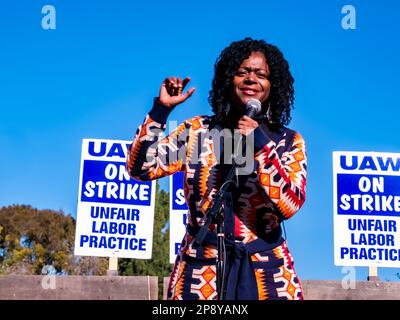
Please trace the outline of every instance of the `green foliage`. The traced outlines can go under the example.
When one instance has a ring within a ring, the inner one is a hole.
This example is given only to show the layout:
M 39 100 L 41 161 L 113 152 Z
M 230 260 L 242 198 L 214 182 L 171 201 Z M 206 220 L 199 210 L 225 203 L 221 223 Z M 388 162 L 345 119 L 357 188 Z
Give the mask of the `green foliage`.
M 106 275 L 108 267 L 108 258 L 74 256 L 75 220 L 61 211 L 45 210 L 38 210 L 26 205 L 15 205 L 0 208 L 0 274 L 41 274 L 51 266 L 52 273 L 71 275 Z M 153 239 L 153 246 L 152 259 L 148 260 L 130 259 L 119 259 L 119 275 L 142 275 L 159 276 L 159 298 L 162 299 L 163 277 L 171 275 L 172 266 L 169 262 L 169 233 L 165 226 L 169 219 L 169 193 L 160 189 L 157 181 Z
M 53 273 L 62 274 L 106 274 L 108 263 L 106 258 L 82 257 L 73 256 L 75 229 L 75 220 L 70 216 L 65 215 L 62 211 L 44 210 L 39 210 L 35 209 L 30 206 L 20 205 L 15 205 L 0 208 L 0 273 L 7 274 L 42 274 L 42 271 L 47 273 L 44 268 L 50 266 Z
M 163 233 L 162 231 L 169 219 L 169 193 L 160 189 L 157 180 L 155 211 L 153 235 L 153 246 L 152 259 L 148 260 L 130 259 L 119 259 L 119 275 L 142 275 L 159 276 L 159 299 L 162 299 L 163 277 L 170 276 L 172 270 L 172 266 L 169 262 L 169 234 L 168 229 Z

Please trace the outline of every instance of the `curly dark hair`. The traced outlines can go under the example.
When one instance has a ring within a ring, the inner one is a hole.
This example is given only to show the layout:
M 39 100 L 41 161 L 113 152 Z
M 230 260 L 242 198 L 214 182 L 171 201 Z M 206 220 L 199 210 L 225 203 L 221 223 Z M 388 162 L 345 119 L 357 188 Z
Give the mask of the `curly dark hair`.
M 263 40 L 255 40 L 248 37 L 242 40 L 233 42 L 223 50 L 217 59 L 214 68 L 214 77 L 208 100 L 216 117 L 216 121 L 223 122 L 226 117 L 227 111 L 227 104 L 229 100 L 229 95 L 233 78 L 235 73 L 243 61 L 249 57 L 253 52 L 260 52 L 264 53 L 270 71 L 269 80 L 271 84 L 270 94 L 268 99 L 262 107 L 262 112 L 265 117 L 269 103 L 271 107 L 269 120 L 276 126 L 283 126 L 289 124 L 291 117 L 290 112 L 294 105 L 294 89 L 293 84 L 294 80 L 289 70 L 289 66 L 282 53 L 276 46 L 267 43 Z

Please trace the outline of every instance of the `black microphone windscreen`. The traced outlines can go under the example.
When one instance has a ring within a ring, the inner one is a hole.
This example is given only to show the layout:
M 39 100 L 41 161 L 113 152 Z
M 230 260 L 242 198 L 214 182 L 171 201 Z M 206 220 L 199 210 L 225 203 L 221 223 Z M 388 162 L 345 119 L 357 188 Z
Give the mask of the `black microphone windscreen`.
M 246 115 L 252 118 L 253 117 L 258 114 L 261 110 L 261 103 L 259 100 L 255 99 L 250 99 L 246 104 Z

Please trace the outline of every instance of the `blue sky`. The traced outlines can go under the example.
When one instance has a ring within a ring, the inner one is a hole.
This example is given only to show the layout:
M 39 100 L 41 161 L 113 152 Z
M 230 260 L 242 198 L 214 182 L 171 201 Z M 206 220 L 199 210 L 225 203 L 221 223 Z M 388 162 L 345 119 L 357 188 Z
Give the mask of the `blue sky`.
M 299 213 L 286 223 L 288 241 L 300 279 L 342 279 L 341 268 L 333 265 L 332 150 L 400 152 L 400 145 L 397 134 L 400 106 L 398 97 L 400 44 L 398 40 L 400 4 L 396 1 L 378 1 L 266 0 L 249 2 L 237 1 L 162 1 L 140 2 L 118 0 L 110 1 L 48 1 L 17 0 L 0 3 L 0 143 L 2 150 L 0 161 L 0 206 L 15 204 L 28 204 L 38 208 L 60 209 L 74 217 L 76 213 L 81 144 L 82 138 L 97 138 L 130 140 L 149 109 L 163 79 L 168 75 L 189 76 L 197 90 L 190 100 L 173 111 L 169 119 L 179 122 L 195 115 L 211 113 L 207 100 L 215 60 L 221 50 L 231 42 L 248 36 L 264 39 L 280 48 L 289 62 L 295 81 L 295 109 L 290 127 L 300 132 L 307 143 L 308 169 L 307 201 Z M 42 6 L 53 4 L 57 11 L 56 30 L 45 30 L 41 28 Z M 356 30 L 342 29 L 342 6 L 352 4 L 356 10 Z M 384 268 L 378 270 L 381 279 L 396 281 L 398 269 Z M 357 267 L 357 280 L 366 280 L 367 268 Z M 168 179 L 161 179 L 162 188 L 168 188 Z

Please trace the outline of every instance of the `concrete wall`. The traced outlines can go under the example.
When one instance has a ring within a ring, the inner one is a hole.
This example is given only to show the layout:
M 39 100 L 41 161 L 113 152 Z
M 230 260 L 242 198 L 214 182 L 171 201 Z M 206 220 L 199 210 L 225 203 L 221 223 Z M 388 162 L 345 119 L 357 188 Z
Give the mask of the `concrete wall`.
M 35 300 L 157 300 L 158 292 L 158 286 L 157 277 L 137 276 L 106 276 L 102 277 L 98 276 L 0 276 L 0 300 L 22 300 L 26 299 Z M 340 281 L 331 281 L 303 280 L 304 297 L 308 300 L 400 300 L 400 282 L 359 281 L 355 283 L 355 289 L 343 289 Z M 166 299 L 166 290 L 168 285 L 169 277 L 164 277 L 164 299 Z
M 343 289 L 341 281 L 329 281 L 303 280 L 302 282 L 304 293 L 304 298 L 308 300 L 400 300 L 400 282 L 361 281 L 356 281 L 354 289 Z
M 0 276 L 0 300 L 23 300 L 27 299 L 32 300 L 158 300 L 158 277 L 137 276 L 133 277 L 125 276 Z

